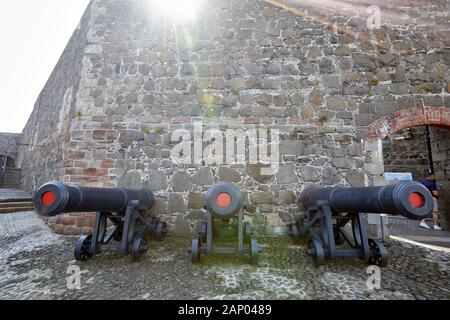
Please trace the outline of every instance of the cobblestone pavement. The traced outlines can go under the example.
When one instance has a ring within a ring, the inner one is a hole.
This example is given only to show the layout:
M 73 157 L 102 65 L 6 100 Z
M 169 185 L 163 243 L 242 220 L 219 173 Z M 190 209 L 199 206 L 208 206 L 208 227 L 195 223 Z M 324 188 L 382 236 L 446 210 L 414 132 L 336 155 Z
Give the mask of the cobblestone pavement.
M 255 267 L 247 264 L 247 257 L 203 257 L 200 265 L 191 265 L 187 251 L 189 239 L 167 239 L 161 243 L 152 243 L 150 252 L 142 262 L 132 263 L 130 258 L 106 252 L 86 263 L 78 263 L 73 260 L 73 246 L 76 239 L 53 234 L 33 212 L 4 215 L 0 215 L 0 299 L 243 299 L 435 299 L 450 299 L 450 253 L 393 241 L 388 249 L 390 253 L 390 265 L 382 270 L 381 290 L 369 291 L 366 286 L 367 265 L 357 258 L 328 261 L 324 267 L 314 267 L 310 258 L 306 255 L 304 246 L 297 246 L 284 239 L 260 239 L 262 252 L 259 265 Z M 67 268 L 75 264 L 81 267 L 82 290 L 71 290 L 67 288 Z

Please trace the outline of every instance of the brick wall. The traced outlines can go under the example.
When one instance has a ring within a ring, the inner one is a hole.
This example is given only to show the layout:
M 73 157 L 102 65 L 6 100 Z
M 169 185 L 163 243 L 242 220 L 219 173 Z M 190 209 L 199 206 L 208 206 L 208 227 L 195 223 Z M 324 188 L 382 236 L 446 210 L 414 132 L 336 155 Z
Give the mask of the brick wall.
M 413 139 L 409 140 L 397 140 L 394 138 L 398 135 L 403 135 L 406 130 L 402 130 L 393 135 L 390 136 L 383 140 L 383 145 L 384 167 L 386 172 L 411 172 L 414 180 L 426 177 L 428 174 L 428 164 L 426 152 L 425 131 L 425 126 L 420 126 L 418 127 L 413 127 L 410 132 L 413 134 Z
M 443 107 L 433 106 L 426 106 L 424 107 L 417 107 L 400 110 L 388 115 L 381 117 L 369 125 L 368 130 L 368 137 L 376 139 L 383 139 L 404 129 L 416 126 L 431 125 L 449 127 L 450 125 L 450 106 Z
M 444 228 L 450 229 L 450 129 L 431 127 L 430 130 L 430 138 L 432 146 L 433 164 L 435 172 L 435 177 L 439 187 L 440 198 L 438 201 L 439 207 L 439 211 L 441 215 L 441 223 Z

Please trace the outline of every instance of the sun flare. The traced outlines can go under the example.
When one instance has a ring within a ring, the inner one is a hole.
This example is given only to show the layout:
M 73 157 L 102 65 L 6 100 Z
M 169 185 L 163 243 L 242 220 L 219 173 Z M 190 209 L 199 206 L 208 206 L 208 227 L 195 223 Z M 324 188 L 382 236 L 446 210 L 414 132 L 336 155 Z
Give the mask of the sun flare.
M 192 20 L 196 18 L 199 8 L 201 4 L 202 0 L 150 0 L 150 4 L 152 9 L 155 13 L 161 14 L 165 17 L 173 19 L 175 21 L 181 21 Z

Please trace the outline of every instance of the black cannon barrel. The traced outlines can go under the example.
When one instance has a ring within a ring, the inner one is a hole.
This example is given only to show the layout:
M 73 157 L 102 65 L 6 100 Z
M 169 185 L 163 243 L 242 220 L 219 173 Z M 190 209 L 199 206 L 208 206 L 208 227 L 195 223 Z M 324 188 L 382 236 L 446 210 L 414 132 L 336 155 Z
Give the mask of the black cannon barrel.
M 417 220 L 422 219 L 431 213 L 433 208 L 433 199 L 431 194 L 428 189 L 421 184 L 413 181 L 404 181 L 393 185 L 389 185 L 378 187 L 368 187 L 346 188 L 339 187 L 331 188 L 324 188 L 316 187 L 305 190 L 300 197 L 298 202 L 306 208 L 316 206 L 319 201 L 327 201 L 333 212 L 352 212 L 383 213 L 397 215 L 402 215 L 408 218 Z
M 106 188 L 99 188 L 75 186 L 68 185 L 58 181 L 52 181 L 39 188 L 34 197 L 34 205 L 38 213 L 43 216 L 52 217 L 63 213 L 84 212 L 112 212 L 123 213 L 130 201 L 138 200 L 140 206 L 150 209 L 155 205 L 155 197 L 152 191 L 146 189 Z

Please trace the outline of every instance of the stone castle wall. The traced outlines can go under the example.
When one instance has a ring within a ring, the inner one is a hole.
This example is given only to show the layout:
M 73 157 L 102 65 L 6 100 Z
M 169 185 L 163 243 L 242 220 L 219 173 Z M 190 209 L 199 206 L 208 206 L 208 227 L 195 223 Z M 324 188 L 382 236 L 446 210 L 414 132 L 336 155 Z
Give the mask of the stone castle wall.
M 383 141 L 383 145 L 384 167 L 386 172 L 411 172 L 414 180 L 426 177 L 428 174 L 428 162 L 426 153 L 425 130 L 426 130 L 424 126 L 410 128 L 414 138 L 410 140 L 396 140 L 395 136 L 391 136 L 384 140 Z M 405 133 L 405 129 L 397 133 L 401 135 Z
M 52 96 L 42 94 L 24 134 L 30 139 L 49 136 L 49 142 L 34 148 L 22 162 L 26 188 L 32 189 L 31 176 L 39 184 L 51 179 L 58 178 L 70 183 L 106 186 L 146 187 L 155 191 L 159 200 L 153 213 L 163 215 L 173 231 L 181 235 L 191 233 L 205 216 L 201 198 L 212 183 L 226 179 L 239 185 L 248 199 L 247 213 L 260 228 L 261 232 L 270 231 L 290 221 L 298 209 L 293 202 L 307 184 L 360 186 L 373 183 L 373 172 L 364 168 L 375 154 L 364 149 L 366 127 L 377 118 L 401 109 L 425 105 L 450 107 L 449 81 L 450 37 L 438 27 L 448 21 L 449 7 L 440 1 L 431 6 L 428 1 L 406 9 L 419 19 L 434 19 L 436 26 L 432 28 L 406 21 L 401 25 L 385 24 L 379 29 L 367 30 L 365 17 L 337 16 L 330 20 L 319 16 L 312 17 L 262 1 L 213 0 L 199 9 L 196 19 L 184 24 L 175 24 L 148 7 L 148 0 L 93 0 L 82 24 L 67 48 L 77 62 L 70 67 L 60 62 L 49 83 L 57 83 L 58 77 L 72 74 L 72 82 Z M 182 128 L 192 132 L 195 121 L 203 121 L 204 127 L 237 128 L 261 127 L 280 130 L 280 169 L 274 176 L 261 176 L 258 165 L 179 165 L 170 156 L 176 143 L 171 141 L 173 131 Z M 42 106 L 48 106 L 46 110 L 61 110 L 68 87 L 73 87 L 63 135 L 46 135 L 48 120 Z M 71 226 L 70 232 L 79 232 L 86 222 L 80 218 L 73 229 L 72 217 L 59 217 L 55 224 Z M 33 133 L 35 123 L 39 129 Z
M 446 229 L 450 229 L 450 130 L 436 127 L 432 127 L 430 130 L 430 137 L 432 148 L 433 160 L 433 164 L 435 172 L 435 178 L 437 182 L 440 196 L 438 200 L 440 217 L 441 217 L 441 225 Z
M 88 24 L 90 20 L 90 6 L 83 17 L 38 98 L 35 104 L 34 109 L 22 133 L 21 145 L 19 149 L 18 165 L 22 168 L 22 184 L 24 189 L 31 193 L 43 183 L 51 179 L 58 179 L 62 178 L 61 171 L 64 166 L 66 144 L 70 142 L 70 128 L 72 120 L 77 116 L 76 110 L 78 89 L 81 76 L 81 69 L 87 43 L 86 35 L 89 29 Z
M 20 134 L 10 133 L 1 133 L 0 131 L 0 155 L 6 155 L 11 158 L 15 160 L 17 157 L 18 148 L 18 144 L 19 144 L 21 139 L 21 135 Z

